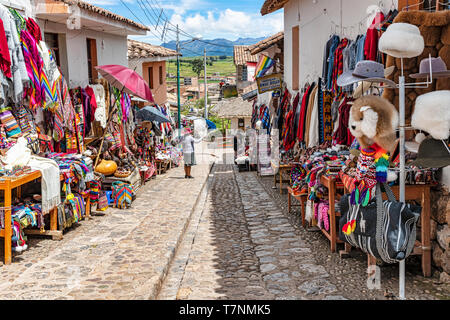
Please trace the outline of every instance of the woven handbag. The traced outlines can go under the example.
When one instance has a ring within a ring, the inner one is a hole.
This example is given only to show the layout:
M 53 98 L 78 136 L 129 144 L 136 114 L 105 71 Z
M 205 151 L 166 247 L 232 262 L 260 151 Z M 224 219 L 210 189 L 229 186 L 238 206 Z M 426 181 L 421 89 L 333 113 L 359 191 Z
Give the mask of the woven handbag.
M 99 197 L 97 205 L 97 211 L 105 211 L 109 206 L 109 204 L 107 196 L 105 192 L 102 192 Z
M 125 209 L 131 207 L 131 205 L 133 198 L 133 193 L 134 193 L 133 189 L 131 185 L 123 182 L 117 181 L 112 184 L 112 188 L 113 192 L 112 197 L 114 200 L 114 207 L 121 209 Z
M 377 183 L 376 190 L 376 198 L 364 207 L 361 205 L 352 205 L 350 195 L 345 195 L 341 198 L 340 205 L 342 215 L 339 222 L 339 238 L 355 247 L 359 248 L 363 251 L 387 263 L 395 263 L 406 259 L 412 252 L 416 238 L 416 225 L 421 213 L 421 207 L 407 204 L 396 201 L 395 197 L 390 188 L 387 184 L 383 184 L 384 188 L 389 200 L 383 202 L 382 197 L 381 185 Z

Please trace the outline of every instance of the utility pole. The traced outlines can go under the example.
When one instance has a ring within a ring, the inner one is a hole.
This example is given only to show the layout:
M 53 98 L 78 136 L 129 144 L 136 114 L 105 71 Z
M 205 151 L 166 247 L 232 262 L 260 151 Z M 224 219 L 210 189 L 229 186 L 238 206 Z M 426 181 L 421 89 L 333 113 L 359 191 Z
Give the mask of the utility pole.
M 204 48 L 204 89 L 205 93 L 204 97 L 205 105 L 205 119 L 208 119 L 208 100 L 207 83 L 207 78 L 206 61 L 206 48 Z
M 179 28 L 177 23 L 177 95 L 178 115 L 178 136 L 181 137 L 181 114 L 180 87 L 180 63 L 179 58 L 180 52 L 179 33 Z

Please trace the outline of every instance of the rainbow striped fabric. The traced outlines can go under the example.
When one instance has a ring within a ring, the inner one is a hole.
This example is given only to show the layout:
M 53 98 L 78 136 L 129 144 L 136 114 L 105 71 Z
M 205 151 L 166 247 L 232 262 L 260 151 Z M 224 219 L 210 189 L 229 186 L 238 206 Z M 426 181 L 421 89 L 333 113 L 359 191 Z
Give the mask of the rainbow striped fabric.
M 6 133 L 8 137 L 13 137 L 21 134 L 21 130 L 19 125 L 16 120 L 11 111 L 3 109 L 1 113 L 0 114 L 0 122 L 4 125 Z
M 275 61 L 266 56 L 262 55 L 259 59 L 259 61 L 256 68 L 255 75 L 255 79 L 258 78 L 263 77 L 267 72 L 270 68 L 274 66 Z

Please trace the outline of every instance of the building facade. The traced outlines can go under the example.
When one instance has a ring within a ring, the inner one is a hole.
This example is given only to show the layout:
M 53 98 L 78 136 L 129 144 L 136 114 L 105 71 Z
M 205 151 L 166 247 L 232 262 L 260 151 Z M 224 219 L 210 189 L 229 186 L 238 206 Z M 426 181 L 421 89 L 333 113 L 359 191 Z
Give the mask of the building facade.
M 128 48 L 127 39 L 128 35 L 145 35 L 149 29 L 145 26 L 84 1 L 74 0 L 30 0 L 29 3 L 32 14 L 36 19 L 41 28 L 43 35 L 43 39 L 55 53 L 57 62 L 66 78 L 70 87 L 85 86 L 94 82 L 99 76 L 95 67 L 102 65 L 114 64 L 128 66 L 127 52 Z M 23 6 L 24 0 L 20 0 Z
M 142 76 L 148 83 L 153 95 L 156 104 L 161 105 L 166 104 L 168 101 L 167 90 L 168 92 L 166 79 L 167 77 L 166 62 L 169 58 L 177 56 L 177 52 L 160 46 L 155 46 L 148 43 L 132 40 L 128 40 L 128 66 Z
M 254 76 L 258 59 L 258 55 L 253 55 L 250 53 L 249 46 L 243 46 L 234 46 L 234 63 L 236 67 L 236 84 L 238 92 L 241 92 L 247 87 L 254 83 Z

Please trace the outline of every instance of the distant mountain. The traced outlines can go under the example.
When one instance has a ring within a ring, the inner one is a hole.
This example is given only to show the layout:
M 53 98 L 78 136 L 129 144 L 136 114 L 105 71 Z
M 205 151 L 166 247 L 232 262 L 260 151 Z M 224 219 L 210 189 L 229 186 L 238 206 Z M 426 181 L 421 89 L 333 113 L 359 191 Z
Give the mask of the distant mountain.
M 233 56 L 233 46 L 238 45 L 252 45 L 266 38 L 262 37 L 260 38 L 240 38 L 235 41 L 231 41 L 226 39 L 202 40 L 200 41 L 189 42 L 189 40 L 185 41 L 180 41 L 181 51 L 184 57 L 202 56 L 205 48 L 208 56 L 221 56 L 219 55 Z M 161 44 L 161 46 L 174 50 L 176 50 L 176 41 L 171 41 L 166 43 Z

